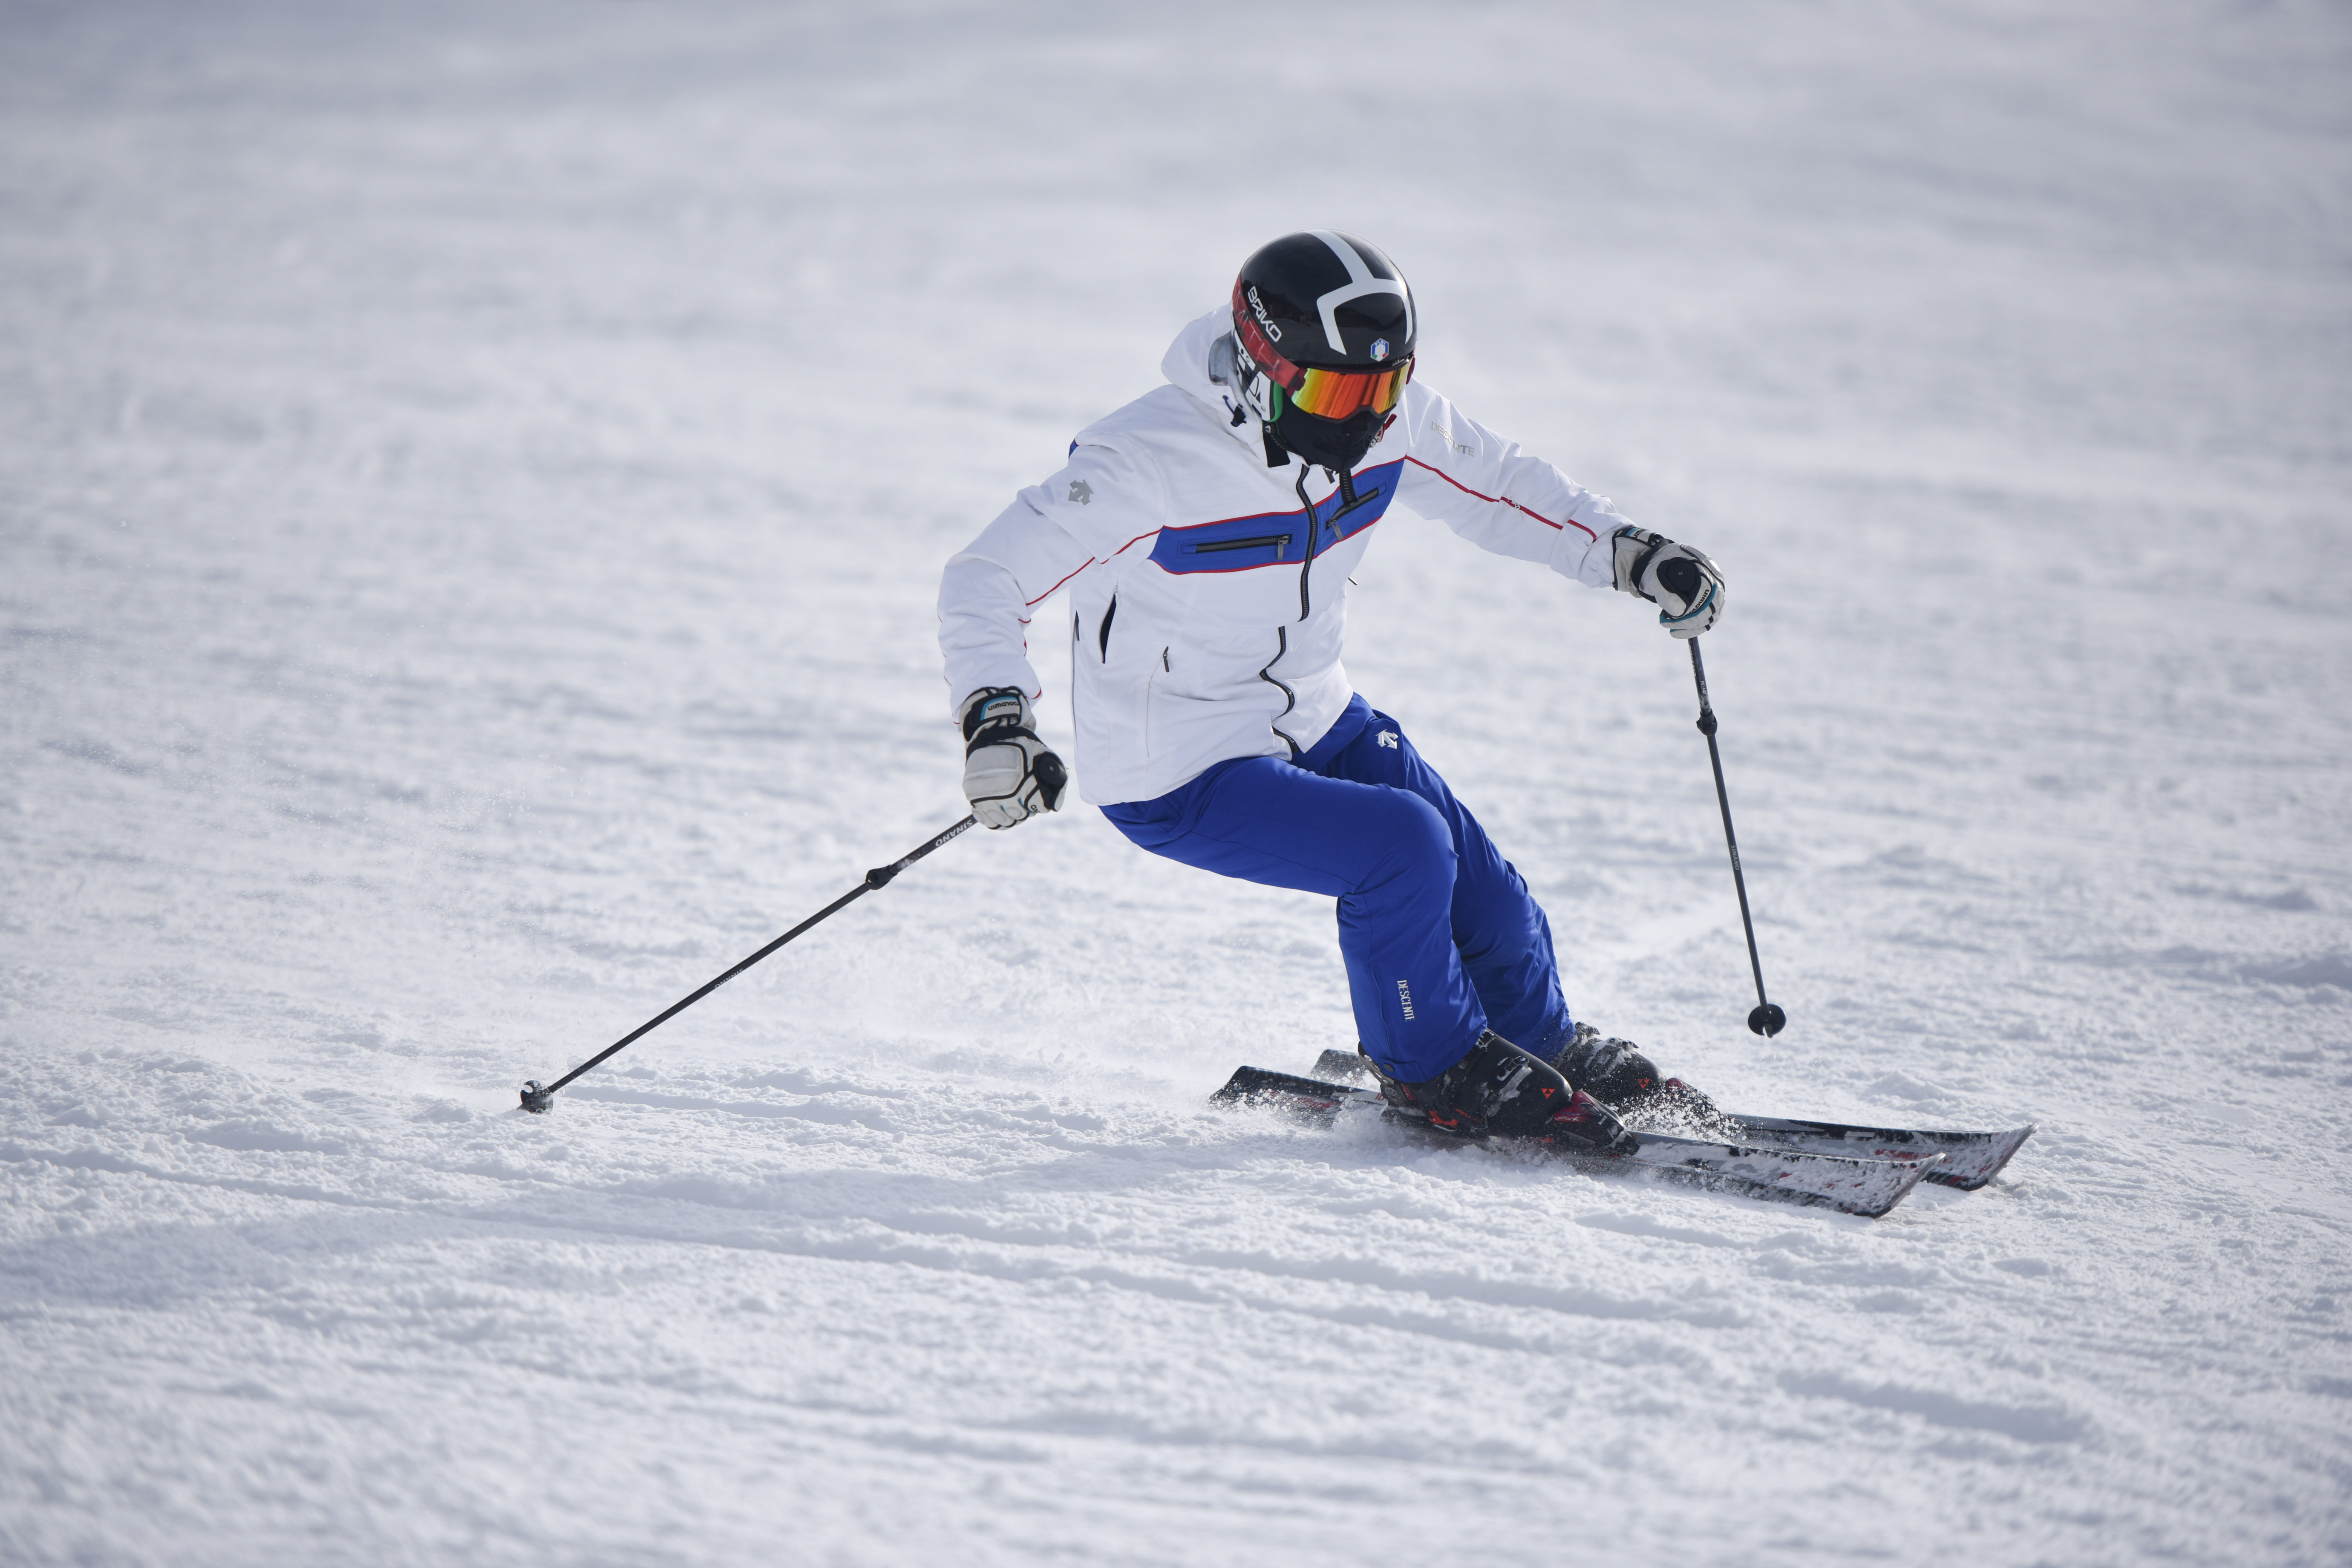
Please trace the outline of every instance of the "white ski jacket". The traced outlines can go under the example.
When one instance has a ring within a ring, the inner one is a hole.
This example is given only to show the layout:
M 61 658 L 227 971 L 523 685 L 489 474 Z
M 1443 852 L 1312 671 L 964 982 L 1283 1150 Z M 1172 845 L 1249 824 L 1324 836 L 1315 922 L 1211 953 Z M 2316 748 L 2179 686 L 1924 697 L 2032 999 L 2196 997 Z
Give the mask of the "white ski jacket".
M 1345 709 L 1353 689 L 1340 663 L 1349 578 L 1392 503 L 1442 521 L 1487 551 L 1533 561 L 1592 587 L 1613 585 L 1612 531 L 1627 521 L 1608 502 L 1464 415 L 1444 398 L 1413 382 L 1352 479 L 1359 504 L 1345 510 L 1338 484 L 1295 459 L 1269 468 L 1258 420 L 1231 423 L 1235 404 L 1208 375 L 1210 348 L 1231 326 L 1222 309 L 1194 321 L 1179 334 L 1161 364 L 1169 382 L 1081 431 L 1061 472 L 1025 490 L 946 567 L 938 607 L 951 710 L 982 687 L 1013 687 L 1042 698 L 1041 684 L 1026 656 L 1026 627 L 1056 590 L 1069 587 L 1076 777 L 1081 798 L 1098 805 L 1152 799 L 1181 786 L 1221 760 L 1260 755 L 1293 756 L 1315 744 Z M 1297 491 L 1303 472 L 1311 512 Z

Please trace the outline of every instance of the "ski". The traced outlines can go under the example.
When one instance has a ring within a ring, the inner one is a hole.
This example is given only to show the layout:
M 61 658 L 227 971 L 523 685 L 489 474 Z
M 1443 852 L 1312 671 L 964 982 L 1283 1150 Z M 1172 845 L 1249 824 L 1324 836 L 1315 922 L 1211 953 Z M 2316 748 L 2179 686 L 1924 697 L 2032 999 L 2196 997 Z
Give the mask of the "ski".
M 2035 1124 L 1992 1131 L 1890 1129 L 1816 1121 L 1725 1112 L 1687 1129 L 1741 1142 L 1753 1142 L 1791 1151 L 1874 1158 L 1915 1159 L 1925 1153 L 1940 1153 L 1946 1158 L 1925 1174 L 1925 1181 L 1972 1192 L 1990 1183 L 2037 1129 Z M 1315 1065 L 1317 1077 L 1342 1081 L 1372 1079 L 1369 1066 L 1356 1054 L 1328 1048 Z
M 1769 1200 L 1829 1207 L 1874 1219 L 1890 1211 L 1946 1156 L 1937 1152 L 1914 1152 L 1893 1157 L 1816 1152 L 1636 1131 L 1637 1149 L 1626 1155 L 1587 1154 L 1523 1140 L 1488 1140 L 1488 1146 L 1518 1146 L 1553 1155 L 1589 1170 L 1636 1170 L 1663 1178 Z M 1327 1127 L 1349 1113 L 1388 1112 L 1378 1091 L 1244 1066 L 1212 1097 L 1213 1102 L 1268 1107 Z M 1410 1119 L 1391 1118 L 1401 1127 L 1412 1130 Z M 1444 1135 L 1422 1129 L 1421 1136 L 1438 1139 Z

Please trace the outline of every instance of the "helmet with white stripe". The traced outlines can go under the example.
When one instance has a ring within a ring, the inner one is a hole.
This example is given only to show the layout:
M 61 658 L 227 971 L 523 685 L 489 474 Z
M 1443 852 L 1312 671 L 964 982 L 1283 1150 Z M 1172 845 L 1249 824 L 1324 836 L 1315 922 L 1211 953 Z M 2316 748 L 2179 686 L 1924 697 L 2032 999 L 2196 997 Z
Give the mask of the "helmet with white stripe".
M 1331 231 L 1307 231 L 1277 238 L 1253 254 L 1240 269 L 1232 298 L 1239 390 L 1275 441 L 1309 463 L 1345 471 L 1360 462 L 1388 420 L 1412 374 L 1416 331 L 1414 302 L 1403 275 L 1383 252 L 1360 238 Z

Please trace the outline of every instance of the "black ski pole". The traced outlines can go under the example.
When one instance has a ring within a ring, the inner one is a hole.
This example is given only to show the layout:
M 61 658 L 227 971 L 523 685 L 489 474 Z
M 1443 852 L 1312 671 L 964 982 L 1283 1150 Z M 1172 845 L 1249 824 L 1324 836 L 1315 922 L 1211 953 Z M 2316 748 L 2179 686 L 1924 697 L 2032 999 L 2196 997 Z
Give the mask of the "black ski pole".
M 1706 738 L 1733 874 L 1759 1004 L 1748 1016 L 1748 1023 L 1751 1032 L 1769 1037 L 1777 1035 L 1787 1022 L 1783 1010 L 1767 1000 L 1756 938 L 1731 819 L 1717 735 L 1717 722 L 1710 706 L 1698 637 L 1689 639 L 1689 648 L 1700 707 L 1697 728 Z
M 688 1007 L 867 892 L 887 886 L 899 872 L 975 826 L 976 817 L 969 816 L 891 865 L 869 870 L 858 886 L 636 1028 L 551 1085 L 543 1087 L 538 1079 L 529 1080 L 520 1094 L 521 1109 L 537 1114 L 550 1110 L 553 1094 L 671 1017 Z

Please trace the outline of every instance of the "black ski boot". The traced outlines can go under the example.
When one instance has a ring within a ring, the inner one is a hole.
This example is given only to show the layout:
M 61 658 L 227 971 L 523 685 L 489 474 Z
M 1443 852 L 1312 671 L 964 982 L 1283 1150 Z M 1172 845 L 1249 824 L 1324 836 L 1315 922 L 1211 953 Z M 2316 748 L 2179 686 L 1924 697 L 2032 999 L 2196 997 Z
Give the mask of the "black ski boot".
M 1557 1069 L 1487 1029 L 1462 1060 L 1433 1079 L 1410 1084 L 1378 1069 L 1383 1099 L 1402 1116 L 1424 1121 L 1433 1130 L 1469 1140 L 1500 1136 L 1548 1142 L 1590 1152 L 1626 1153 L 1637 1146 L 1633 1135 L 1609 1109 L 1571 1085 Z
M 1628 1115 L 1666 1115 L 1697 1124 L 1718 1117 L 1712 1100 L 1680 1079 L 1664 1078 L 1653 1061 L 1632 1042 L 1601 1036 L 1591 1025 L 1580 1022 L 1553 1064 L 1562 1075 L 1604 1104 Z

